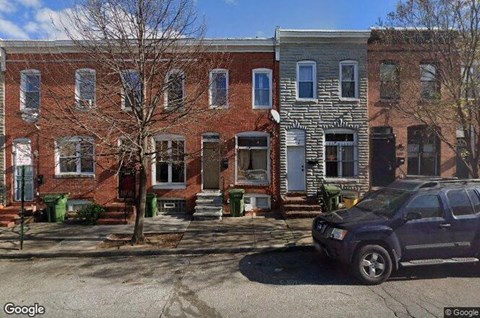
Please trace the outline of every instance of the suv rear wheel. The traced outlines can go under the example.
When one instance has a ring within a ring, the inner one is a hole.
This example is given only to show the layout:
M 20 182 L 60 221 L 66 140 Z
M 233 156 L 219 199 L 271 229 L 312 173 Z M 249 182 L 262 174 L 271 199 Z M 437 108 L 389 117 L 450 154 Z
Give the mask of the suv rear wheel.
M 366 245 L 359 249 L 354 257 L 353 266 L 353 270 L 356 277 L 365 284 L 373 285 L 382 283 L 388 279 L 392 270 L 392 262 L 389 253 L 382 246 L 376 245 Z

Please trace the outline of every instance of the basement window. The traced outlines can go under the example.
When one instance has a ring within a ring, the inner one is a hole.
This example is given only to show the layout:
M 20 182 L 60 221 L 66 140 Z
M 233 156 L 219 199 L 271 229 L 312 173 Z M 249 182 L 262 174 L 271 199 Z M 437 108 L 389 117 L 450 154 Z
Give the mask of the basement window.
M 269 210 L 271 207 L 271 199 L 269 195 L 247 193 L 244 198 L 245 204 L 245 209 L 246 211 L 259 210 Z

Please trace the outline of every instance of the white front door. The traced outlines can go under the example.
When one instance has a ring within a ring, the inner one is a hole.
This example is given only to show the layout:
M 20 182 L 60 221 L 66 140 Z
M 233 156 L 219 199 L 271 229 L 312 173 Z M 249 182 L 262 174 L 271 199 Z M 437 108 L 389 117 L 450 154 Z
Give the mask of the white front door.
M 14 201 L 21 201 L 22 197 L 21 198 L 22 171 L 22 167 L 24 167 L 24 201 L 33 201 L 34 197 L 34 175 L 33 166 L 31 162 L 32 155 L 31 148 L 31 141 L 28 139 L 16 139 L 14 142 Z
M 305 180 L 305 146 L 288 146 L 287 149 L 287 163 L 288 161 L 287 169 L 287 191 L 306 191 Z

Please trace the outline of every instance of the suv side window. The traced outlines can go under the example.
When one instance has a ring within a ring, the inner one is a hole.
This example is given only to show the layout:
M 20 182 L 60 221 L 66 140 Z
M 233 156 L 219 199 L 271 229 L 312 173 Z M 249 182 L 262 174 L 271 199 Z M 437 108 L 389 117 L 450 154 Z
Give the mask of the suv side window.
M 463 189 L 454 189 L 456 190 L 451 190 L 447 192 L 447 197 L 454 216 L 458 216 L 471 215 L 473 214 L 473 209 L 469 198 L 466 191 Z
M 480 213 L 480 199 L 478 194 L 478 190 L 476 191 L 473 189 L 468 189 L 467 192 L 473 205 L 474 211 L 475 215 L 476 214 Z
M 407 208 L 407 214 L 413 212 L 420 214 L 422 218 L 426 218 L 443 217 L 443 213 L 440 201 L 438 195 L 429 194 L 427 195 L 422 195 L 418 196 L 412 200 L 409 204 Z

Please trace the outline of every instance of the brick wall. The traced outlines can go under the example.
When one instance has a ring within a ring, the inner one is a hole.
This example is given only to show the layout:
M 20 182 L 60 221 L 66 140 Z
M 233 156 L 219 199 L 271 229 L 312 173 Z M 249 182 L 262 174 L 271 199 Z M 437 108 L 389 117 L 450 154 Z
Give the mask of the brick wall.
M 369 89 L 368 93 L 369 107 L 369 123 L 370 127 L 382 126 L 391 126 L 396 137 L 397 157 L 405 157 L 405 164 L 400 166 L 396 170 L 396 176 L 401 177 L 406 176 L 408 171 L 407 130 L 409 126 L 421 125 L 422 123 L 405 114 L 397 109 L 409 107 L 414 103 L 420 103 L 420 93 L 419 89 L 420 79 L 420 63 L 425 60 L 429 61 L 433 60 L 428 53 L 417 50 L 411 47 L 407 47 L 400 45 L 385 44 L 380 41 L 369 43 L 368 56 L 368 75 Z M 381 100 L 380 95 L 380 66 L 383 61 L 393 61 L 397 62 L 400 68 L 400 97 L 396 103 L 392 104 L 386 101 Z M 441 142 L 440 147 L 440 175 L 443 177 L 451 177 L 455 176 L 456 168 L 456 157 L 455 152 L 448 147 L 446 143 Z M 443 125 L 441 128 L 446 137 L 450 136 L 450 142 L 455 144 L 456 134 L 456 129 L 455 125 Z M 444 96 L 448 93 L 442 89 L 441 95 Z
M 0 117 L 1 115 L 0 124 L 0 204 L 7 204 L 6 200 L 5 175 L 5 146 L 4 148 L 5 140 L 5 129 L 4 131 L 5 123 L 4 119 L 5 101 L 5 96 L 4 92 L 5 86 L 5 77 L 2 69 L 0 73 Z
M 45 56 L 37 54 L 7 53 L 7 70 L 5 78 L 6 100 L 5 118 L 6 132 L 6 180 L 8 198 L 13 199 L 13 170 L 12 145 L 15 138 L 27 138 L 31 139 L 34 155 L 34 175 L 44 175 L 44 184 L 34 188 L 40 194 L 64 192 L 70 193 L 70 198 L 85 198 L 92 199 L 101 204 L 107 204 L 117 200 L 118 188 L 118 177 L 115 172 L 118 165 L 117 158 L 110 156 L 96 156 L 95 177 L 68 177 L 55 175 L 54 141 L 60 137 L 68 135 L 69 125 L 75 125 L 70 122 L 63 124 L 54 116 L 55 112 L 60 112 L 66 98 L 74 102 L 75 69 L 83 67 L 96 68 L 85 62 L 73 62 L 82 59 L 78 56 L 72 56 L 64 65 L 53 57 L 45 62 Z M 161 190 L 152 188 L 152 179 L 149 170 L 148 192 L 153 191 L 164 198 L 181 198 L 187 200 L 187 208 L 192 213 L 196 194 L 201 191 L 201 142 L 203 133 L 214 132 L 220 135 L 222 149 L 221 158 L 228 158 L 228 168 L 221 171 L 221 187 L 225 190 L 235 185 L 235 135 L 240 132 L 253 131 L 261 131 L 269 134 L 271 143 L 270 151 L 271 173 L 271 181 L 269 185 L 261 186 L 242 186 L 249 192 L 270 194 L 272 198 L 272 207 L 276 209 L 278 200 L 278 126 L 269 119 L 269 110 L 252 110 L 252 70 L 256 68 L 267 68 L 273 71 L 273 87 L 277 87 L 278 69 L 273 52 L 257 53 L 231 53 L 228 60 L 222 59 L 222 63 L 215 67 L 229 69 L 229 109 L 219 109 L 199 114 L 197 118 L 188 121 L 188 125 L 170 128 L 168 133 L 184 135 L 186 141 L 187 163 L 186 174 L 186 189 Z M 44 94 L 41 98 L 41 117 L 36 124 L 25 121 L 20 112 L 20 72 L 24 69 L 38 69 L 42 74 L 42 92 L 57 92 L 60 99 Z M 198 100 L 198 107 L 208 107 L 208 91 Z M 278 93 L 273 90 L 273 107 L 278 109 Z M 209 70 L 204 69 L 204 75 L 208 80 Z M 98 144 L 96 151 L 98 155 L 102 150 Z M 186 89 L 189 90 L 188 75 Z M 120 112 L 120 99 L 117 106 Z M 71 63 L 76 63 L 74 68 Z

